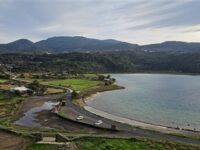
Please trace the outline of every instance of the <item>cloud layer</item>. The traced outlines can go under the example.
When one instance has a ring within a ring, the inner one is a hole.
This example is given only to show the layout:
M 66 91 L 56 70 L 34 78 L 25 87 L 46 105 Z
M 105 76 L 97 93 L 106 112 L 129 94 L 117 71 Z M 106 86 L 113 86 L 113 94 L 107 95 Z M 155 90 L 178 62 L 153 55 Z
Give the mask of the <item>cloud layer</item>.
M 159 42 L 170 40 L 193 41 L 200 42 L 200 0 L 153 0 L 155 1 L 147 0 L 27 0 L 0 0 L 0 42 L 7 42 L 21 38 L 28 38 L 35 41 L 47 38 L 53 36 L 71 36 L 78 35 L 102 39 L 109 39 L 111 38 L 136 43 L 143 44 Z

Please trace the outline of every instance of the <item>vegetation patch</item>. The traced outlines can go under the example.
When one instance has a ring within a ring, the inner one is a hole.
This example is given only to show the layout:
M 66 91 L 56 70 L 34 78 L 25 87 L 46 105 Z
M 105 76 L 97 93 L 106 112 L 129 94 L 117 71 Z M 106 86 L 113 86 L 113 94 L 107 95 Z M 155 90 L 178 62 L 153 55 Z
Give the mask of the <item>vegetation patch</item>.
M 158 141 L 145 139 L 138 139 L 134 138 L 128 139 L 117 139 L 99 138 L 84 138 L 76 142 L 77 145 L 79 149 L 84 150 L 126 150 L 199 150 L 200 147 L 191 145 L 187 145 L 178 143 L 162 141 Z
M 199 150 L 200 147 L 198 146 L 186 144 L 177 143 L 173 142 L 163 141 L 159 141 L 147 139 L 139 139 L 135 138 L 125 139 L 103 138 L 97 138 L 87 137 L 83 137 L 85 138 L 74 139 L 74 141 L 73 142 L 69 142 L 69 146 L 59 145 L 39 144 L 35 144 L 37 143 L 32 144 L 27 150 L 55 150 L 63 148 L 69 148 L 70 146 L 77 150 Z
M 79 53 L 75 52 L 73 53 L 45 55 L 23 54 L 0 54 L 0 63 L 5 64 L 14 64 L 12 71 L 17 73 L 30 72 L 55 72 L 61 74 L 65 72 L 69 74 L 84 73 L 104 73 L 108 72 L 117 73 L 123 73 L 146 72 L 160 72 L 181 73 L 200 73 L 200 67 L 199 63 L 200 57 L 200 53 L 195 52 L 195 53 L 166 52 L 155 52 L 153 53 L 141 51 L 115 51 L 117 52 L 85 53 Z
M 63 93 L 64 91 L 65 90 L 53 88 L 47 88 L 46 94 L 54 94 Z
M 85 79 L 65 79 L 63 80 L 51 80 L 43 81 L 40 83 L 47 84 L 61 86 L 70 87 L 74 90 L 78 91 L 82 91 L 87 89 L 91 87 L 93 87 L 101 83 L 100 81 L 89 80 Z
M 5 79 L 0 79 L 0 84 L 3 83 L 7 82 L 7 80 Z
M 8 84 L 4 82 L 5 83 L 0 83 L 0 89 L 3 90 L 11 90 L 9 89 L 13 86 L 10 84 Z
M 67 144 L 59 145 L 45 144 L 33 144 L 26 150 L 78 150 L 75 144 L 73 143 L 69 143 Z
M 6 104 L 11 104 L 16 103 L 22 100 L 23 98 L 20 96 L 16 96 L 18 95 L 11 94 L 4 92 L 0 91 L 0 105 L 3 104 L 1 105 Z
M 59 148 L 59 146 L 58 145 L 46 144 L 37 144 L 36 143 L 32 144 L 29 148 L 26 149 L 29 150 L 55 150 Z
M 7 125 L 12 121 L 15 116 L 15 112 L 16 112 L 19 106 L 24 99 L 25 98 L 15 95 L 9 94 L 5 92 L 0 91 L 0 124 Z

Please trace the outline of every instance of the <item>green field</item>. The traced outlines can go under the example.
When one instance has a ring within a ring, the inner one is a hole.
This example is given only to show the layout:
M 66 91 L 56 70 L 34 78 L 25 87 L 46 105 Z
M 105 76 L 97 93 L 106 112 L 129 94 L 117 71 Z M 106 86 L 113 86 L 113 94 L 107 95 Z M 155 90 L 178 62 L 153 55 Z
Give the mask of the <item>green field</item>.
M 24 99 L 23 97 L 8 95 L 4 93 L 0 92 L 0 124 L 6 125 L 10 125 L 9 124 L 15 116 L 15 112 L 20 104 L 23 100 Z
M 65 90 L 53 88 L 47 88 L 46 94 L 52 94 L 63 93 L 64 91 Z
M 128 139 L 114 139 L 96 138 L 85 138 L 77 142 L 78 147 L 82 150 L 199 150 L 200 148 L 200 147 L 189 145 L 185 145 L 177 143 L 167 142 L 163 142 L 150 140 L 144 139 L 146 140 L 134 139 L 136 138 Z
M 34 144 L 30 146 L 27 150 L 55 150 L 59 147 L 57 145 L 43 144 Z
M 188 145 L 177 143 L 171 142 L 159 141 L 144 139 L 138 139 L 134 138 L 128 139 L 118 139 L 98 138 L 91 138 L 87 137 L 89 138 L 83 138 L 70 143 L 73 144 L 75 144 L 78 150 L 199 150 L 200 148 L 200 147 L 192 145 Z M 33 144 L 26 150 L 56 150 L 61 147 L 54 145 L 49 145 L 37 144 Z
M 98 75 L 96 74 L 84 74 L 85 77 L 90 78 L 98 78 Z
M 0 103 L 3 102 L 7 102 L 8 101 L 8 97 L 6 96 L 7 95 L 1 92 L 0 93 Z
M 45 81 L 41 81 L 41 83 L 46 84 L 54 85 L 58 85 L 63 86 L 70 87 L 74 90 L 78 91 L 82 91 L 87 89 L 91 87 L 93 87 L 101 83 L 100 81 L 89 80 L 85 79 L 66 79 L 62 80 L 53 80 Z
M 13 103 L 11 104 L 16 103 L 20 100 L 23 99 L 22 97 L 18 96 L 13 96 L 6 94 L 5 94 L 1 92 L 0 93 L 0 104 L 3 103 L 8 103 L 10 104 Z
M 8 80 L 5 79 L 0 79 L 0 83 L 4 83 Z

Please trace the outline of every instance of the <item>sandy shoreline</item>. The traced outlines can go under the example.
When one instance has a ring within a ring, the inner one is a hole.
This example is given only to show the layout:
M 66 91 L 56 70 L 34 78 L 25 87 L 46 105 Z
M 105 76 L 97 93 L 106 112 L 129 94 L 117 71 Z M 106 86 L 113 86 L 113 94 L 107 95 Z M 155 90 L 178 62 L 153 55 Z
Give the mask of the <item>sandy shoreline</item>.
M 124 124 L 126 124 L 130 125 L 134 127 L 137 127 L 145 129 L 152 130 L 164 133 L 172 133 L 176 134 L 193 133 L 199 134 L 199 131 L 192 130 L 182 129 L 166 126 L 153 124 L 140 121 L 135 120 L 122 117 L 111 114 L 104 111 L 99 110 L 89 106 L 86 103 L 86 105 L 82 107 L 87 111 L 103 118 L 105 118 L 114 121 Z
M 111 114 L 104 111 L 99 110 L 92 107 L 87 104 L 87 102 L 92 101 L 94 96 L 100 95 L 101 92 L 96 92 L 98 93 L 90 94 L 92 95 L 85 97 L 87 98 L 80 100 L 82 101 L 81 106 L 82 107 L 87 111 L 89 111 L 89 112 L 99 116 L 110 120 L 119 122 L 125 124 L 132 125 L 130 126 L 140 127 L 148 129 L 154 129 L 160 131 L 166 131 L 170 128 L 168 127 L 163 126 L 159 125 L 156 125 L 135 120 L 122 117 Z M 174 128 L 173 130 L 175 130 Z
M 200 131 L 190 130 L 192 129 L 186 129 L 176 128 L 174 127 L 161 125 L 149 123 L 148 122 L 144 122 L 132 119 L 130 119 L 126 118 L 111 114 L 107 112 L 100 110 L 96 109 L 92 107 L 87 104 L 88 101 L 92 101 L 94 96 L 100 95 L 101 92 L 98 92 L 93 94 L 89 96 L 88 96 L 84 99 L 82 99 L 82 103 L 81 107 L 83 107 L 86 111 L 90 111 L 89 112 L 99 116 L 110 120 L 119 122 L 125 124 L 132 125 L 130 126 L 140 127 L 142 128 L 155 130 L 169 133 L 173 132 L 174 133 L 187 131 L 198 132 Z
M 181 131 L 182 130 L 177 130 L 177 129 L 165 126 L 153 124 L 144 122 L 131 119 L 126 118 L 111 114 L 107 112 L 100 110 L 94 108 L 88 105 L 88 102 L 94 100 L 92 99 L 96 96 L 100 96 L 101 92 L 97 92 L 88 96 L 83 99 L 79 99 L 79 101 L 78 105 L 82 107 L 87 111 L 91 113 L 101 117 L 104 118 L 114 121 L 124 124 L 127 124 L 136 127 L 140 127 L 145 129 L 149 129 L 153 130 L 158 131 L 169 133 L 177 133 Z
M 90 100 L 91 102 L 95 96 L 99 96 L 101 93 L 102 92 L 97 92 L 95 93 L 94 93 L 81 100 L 82 101 L 81 103 L 81 107 L 82 107 L 86 110 L 92 113 L 102 117 L 108 119 L 122 123 L 127 124 L 133 126 L 141 127 L 145 128 L 158 129 L 165 129 L 170 128 L 165 126 L 152 124 L 150 123 L 146 123 L 141 121 L 133 120 L 135 119 L 130 119 L 126 118 L 111 114 L 101 110 L 96 109 L 92 107 L 87 104 Z M 105 90 L 104 92 L 106 92 Z
M 94 97 L 98 96 L 103 92 L 116 90 L 125 89 L 125 87 L 122 87 L 115 84 L 116 86 L 117 87 L 106 89 L 101 89 L 100 91 L 96 90 L 92 90 L 87 96 L 78 100 L 77 101 L 78 105 L 83 108 L 87 111 L 94 114 L 107 119 L 121 123 L 126 124 L 133 126 L 147 129 L 160 131 L 165 132 L 169 132 L 178 133 L 186 131 L 195 132 L 195 133 L 197 132 L 199 133 L 200 131 L 186 128 L 175 127 L 162 125 L 146 122 L 143 121 L 126 118 L 111 114 L 107 112 L 100 110 L 94 108 L 88 105 L 88 102 L 93 100 Z
M 163 126 L 157 125 L 155 125 L 142 122 L 129 119 L 118 116 L 108 113 L 104 111 L 98 110 L 94 108 L 87 105 L 83 107 L 85 108 L 84 109 L 90 112 L 105 118 L 115 121 L 122 123 L 128 124 L 134 126 L 142 127 L 147 128 L 158 128 L 165 129 L 168 128 Z

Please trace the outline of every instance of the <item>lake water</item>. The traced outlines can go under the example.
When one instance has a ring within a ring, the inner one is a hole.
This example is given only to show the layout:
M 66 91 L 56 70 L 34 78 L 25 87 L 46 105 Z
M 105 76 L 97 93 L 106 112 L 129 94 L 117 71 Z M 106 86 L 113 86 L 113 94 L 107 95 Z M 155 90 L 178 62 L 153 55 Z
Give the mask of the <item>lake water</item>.
M 125 87 L 125 90 L 118 90 L 105 92 L 95 95 L 92 100 L 86 101 L 88 105 L 96 109 L 118 116 L 130 119 L 146 122 L 154 124 L 175 127 L 179 127 L 183 128 L 200 130 L 200 76 L 184 75 L 155 74 L 113 74 L 112 76 L 117 79 L 117 84 Z

